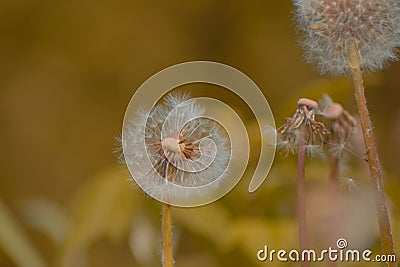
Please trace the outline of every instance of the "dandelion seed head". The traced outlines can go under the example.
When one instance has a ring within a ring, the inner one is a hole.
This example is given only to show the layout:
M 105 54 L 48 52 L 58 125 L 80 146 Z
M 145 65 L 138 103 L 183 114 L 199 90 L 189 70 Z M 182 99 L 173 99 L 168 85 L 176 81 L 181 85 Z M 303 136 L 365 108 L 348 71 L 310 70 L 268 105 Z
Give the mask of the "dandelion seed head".
M 308 155 L 314 157 L 322 157 L 322 148 L 324 144 L 325 135 L 329 134 L 323 123 L 319 122 L 315 120 L 315 115 L 318 110 L 319 113 L 318 104 L 316 101 L 306 98 L 300 98 L 297 103 L 298 107 L 292 117 L 286 117 L 286 123 L 278 129 L 277 149 L 282 149 L 285 153 L 287 155 L 295 152 L 300 138 L 300 128 L 303 126 L 306 132 L 306 137 L 305 137 L 308 148 Z
M 305 35 L 302 44 L 305 49 L 305 55 L 307 62 L 316 63 L 322 74 L 340 75 L 350 71 L 350 67 L 348 63 L 350 45 L 353 44 L 358 48 L 361 68 L 366 71 L 376 71 L 382 69 L 388 61 L 392 61 L 397 60 L 396 51 L 396 47 L 400 46 L 400 1 L 396 0 L 304 0 L 293 0 L 295 8 L 295 17 L 298 22 L 299 29 L 303 31 Z
M 226 169 L 230 159 L 231 153 L 228 135 L 222 126 L 217 122 L 208 118 L 203 118 L 204 108 L 196 103 L 188 94 L 168 94 L 151 110 L 150 114 L 146 114 L 142 111 L 138 111 L 135 118 L 124 128 L 122 144 L 126 163 L 135 169 L 135 179 L 143 182 L 144 190 L 151 195 L 164 196 L 172 192 L 163 192 L 166 188 L 165 184 L 172 183 L 180 186 L 180 190 L 171 194 L 186 194 L 182 188 L 189 187 L 201 187 L 216 181 L 227 174 Z M 182 199 L 190 196 L 180 195 Z M 214 183 L 217 188 L 219 183 Z
M 297 103 L 298 103 L 298 106 L 306 106 L 310 108 L 311 109 L 318 109 L 318 103 L 316 101 L 306 98 L 300 98 Z

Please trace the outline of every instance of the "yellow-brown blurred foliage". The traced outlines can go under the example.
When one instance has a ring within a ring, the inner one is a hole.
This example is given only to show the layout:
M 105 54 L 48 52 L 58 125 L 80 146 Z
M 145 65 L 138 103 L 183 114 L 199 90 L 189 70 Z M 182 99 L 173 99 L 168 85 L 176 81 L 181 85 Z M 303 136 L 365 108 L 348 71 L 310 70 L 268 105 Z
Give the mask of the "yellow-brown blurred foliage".
M 160 266 L 160 206 L 128 181 L 129 173 L 117 164 L 113 149 L 116 135 L 120 132 L 125 109 L 136 88 L 154 73 L 173 64 L 195 60 L 207 60 L 225 63 L 244 72 L 258 84 L 269 102 L 278 126 L 293 112 L 298 97 L 321 98 L 325 92 L 351 112 L 355 111 L 351 82 L 347 77 L 337 78 L 321 77 L 314 67 L 303 62 L 290 1 L 102 1 L 62 1 L 4 0 L 0 3 L 0 113 L 2 146 L 0 160 L 0 266 L 122 266 Z M 265 266 L 256 259 L 256 251 L 266 245 L 275 249 L 292 249 L 298 247 L 295 209 L 296 157 L 278 155 L 267 180 L 258 191 L 249 195 L 247 188 L 257 160 L 257 138 L 251 138 L 252 148 L 251 164 L 246 175 L 235 189 L 222 199 L 204 207 L 190 209 L 174 208 L 175 266 Z M 352 177 L 360 188 L 354 193 L 343 192 L 343 199 L 335 203 L 346 210 L 344 218 L 334 218 L 325 211 L 330 204 L 325 197 L 328 171 L 328 161 L 314 160 L 307 162 L 307 176 L 309 197 L 310 237 L 313 247 L 325 249 L 327 235 L 334 227 L 337 235 L 348 239 L 350 246 L 379 251 L 376 214 L 366 165 L 361 156 L 349 154 L 342 176 Z M 394 63 L 383 72 L 367 76 L 367 92 L 385 173 L 395 244 L 400 251 L 400 167 L 397 154 L 400 149 L 400 63 Z M 242 117 L 250 118 L 248 109 L 240 107 L 244 104 L 232 98 Z M 224 94 L 223 90 L 212 92 L 200 84 L 198 94 Z M 250 133 L 257 133 L 257 127 L 251 118 L 246 123 Z M 269 266 L 298 266 L 294 264 L 275 262 Z

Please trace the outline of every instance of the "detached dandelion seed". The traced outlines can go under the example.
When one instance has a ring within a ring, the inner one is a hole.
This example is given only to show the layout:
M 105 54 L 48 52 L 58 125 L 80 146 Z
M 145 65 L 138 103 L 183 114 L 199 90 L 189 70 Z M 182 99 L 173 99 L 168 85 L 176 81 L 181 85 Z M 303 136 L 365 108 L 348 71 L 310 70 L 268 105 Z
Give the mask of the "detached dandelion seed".
M 380 161 L 378 156 L 372 123 L 370 118 L 364 91 L 362 72 L 375 71 L 381 70 L 388 61 L 397 60 L 396 48 L 400 46 L 400 1 L 394 0 L 293 0 L 296 9 L 295 14 L 299 27 L 304 33 L 305 37 L 302 43 L 304 47 L 307 61 L 317 64 L 322 74 L 340 75 L 346 73 L 350 73 L 353 81 L 357 106 L 363 132 L 371 178 L 374 185 L 378 218 L 383 254 L 395 254 L 391 228 L 386 202 L 386 198 Z M 387 266 L 397 266 L 397 263 L 388 263 Z
M 136 118 L 124 130 L 122 146 L 126 163 L 136 169 L 135 180 L 143 181 L 145 191 L 151 195 L 156 194 L 168 202 L 169 197 L 180 197 L 184 199 L 190 197 L 189 190 L 185 191 L 184 188 L 201 187 L 224 177 L 230 158 L 230 145 L 227 140 L 227 134 L 223 127 L 215 121 L 209 118 L 202 118 L 205 109 L 197 104 L 195 100 L 189 98 L 189 94 L 177 94 L 169 93 L 160 103 L 156 104 L 150 114 L 139 112 Z M 162 261 L 164 267 L 173 267 L 172 238 L 172 207 L 168 204 L 163 204 L 162 213 Z M 179 186 L 180 191 L 173 191 L 167 186 L 170 182 Z M 145 143 L 145 149 L 142 148 Z
M 122 165 L 126 164 L 123 151 L 122 144 L 122 138 L 121 134 L 119 134 L 115 136 L 115 145 L 113 149 L 113 153 L 116 155 L 117 163 Z
M 340 187 L 343 191 L 344 190 L 351 192 L 354 192 L 358 190 L 358 187 L 353 179 L 349 177 L 342 177 L 344 178 L 340 179 Z
M 296 143 L 293 142 L 289 140 L 283 140 L 279 137 L 278 141 L 276 145 L 277 149 L 278 149 L 283 152 L 284 155 L 287 156 L 290 154 L 294 154 L 296 151 L 297 150 Z
M 325 156 L 323 148 L 319 145 L 307 145 L 305 146 L 306 150 L 306 155 L 310 158 L 315 158 L 313 159 L 320 158 L 324 158 Z

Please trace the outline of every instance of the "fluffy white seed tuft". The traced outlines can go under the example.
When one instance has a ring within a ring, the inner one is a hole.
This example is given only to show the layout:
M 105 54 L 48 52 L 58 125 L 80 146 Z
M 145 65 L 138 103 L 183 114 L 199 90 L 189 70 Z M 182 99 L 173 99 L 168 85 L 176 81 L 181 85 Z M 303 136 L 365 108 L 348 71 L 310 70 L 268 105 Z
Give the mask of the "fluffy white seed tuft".
M 227 174 L 226 170 L 231 156 L 230 145 L 228 135 L 222 126 L 214 120 L 202 117 L 205 109 L 199 105 L 187 94 L 170 93 L 161 100 L 152 110 L 149 115 L 139 111 L 135 118 L 125 127 L 122 142 L 126 164 L 135 168 L 135 179 L 143 182 L 145 191 L 151 195 L 167 196 L 172 194 L 183 199 L 191 197 L 188 189 L 187 195 L 176 195 L 185 194 L 184 190 L 173 192 L 166 192 L 166 184 L 173 183 L 183 188 L 201 187 L 224 178 Z M 160 176 L 164 178 L 160 180 Z
M 323 74 L 339 75 L 351 71 L 348 63 L 349 55 L 349 51 L 351 44 L 355 44 L 359 51 L 360 64 L 364 71 L 374 71 L 381 70 L 388 61 L 397 60 L 396 51 L 396 47 L 400 46 L 400 1 L 395 0 L 293 0 L 295 8 L 295 17 L 298 23 L 299 29 L 303 31 L 305 36 L 301 43 L 305 49 L 305 56 L 307 61 L 311 63 L 316 63 Z

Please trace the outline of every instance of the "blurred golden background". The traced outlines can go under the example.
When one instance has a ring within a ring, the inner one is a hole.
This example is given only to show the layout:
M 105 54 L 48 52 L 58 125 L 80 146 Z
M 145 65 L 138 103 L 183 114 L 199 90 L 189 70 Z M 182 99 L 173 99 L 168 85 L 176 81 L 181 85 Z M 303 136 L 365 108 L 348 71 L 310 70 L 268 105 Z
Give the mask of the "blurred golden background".
M 201 60 L 217 61 L 237 68 L 254 80 L 264 93 L 275 116 L 277 126 L 282 125 L 285 117 L 294 113 L 298 97 L 321 98 L 325 92 L 351 112 L 356 111 L 351 82 L 348 77 L 337 78 L 321 77 L 315 67 L 303 62 L 290 1 L 152 1 L 59 1 L 3 0 L 0 4 L 0 112 L 2 148 L 0 164 L 0 266 L 160 266 L 160 204 L 147 197 L 128 180 L 129 174 L 123 167 L 116 164 L 115 137 L 121 130 L 125 109 L 137 87 L 150 76 L 166 67 L 186 61 Z M 265 245 L 275 249 L 292 249 L 298 246 L 295 207 L 296 162 L 294 156 L 286 157 L 278 153 L 268 179 L 258 191 L 249 195 L 247 189 L 259 152 L 254 151 L 248 171 L 237 187 L 223 199 L 201 208 L 174 208 L 175 266 L 264 266 L 256 257 L 256 252 Z M 369 178 L 361 153 L 349 154 L 341 176 L 353 178 L 359 189 L 354 192 L 343 191 L 343 200 L 347 209 L 344 217 L 335 219 L 325 212 L 327 203 L 324 195 L 328 174 L 327 160 L 311 160 L 307 166 L 310 239 L 314 248 L 326 248 L 327 232 L 339 222 L 345 222 L 337 234 L 347 239 L 351 247 L 379 250 L 377 222 Z M 397 154 L 400 149 L 400 62 L 390 65 L 385 71 L 366 76 L 367 95 L 385 174 L 395 244 L 400 251 L 400 167 Z M 300 264 L 273 262 L 269 266 L 296 266 Z M 247 119 L 248 129 L 256 131 L 253 120 Z M 343 265 L 339 266 L 363 266 L 363 263 Z M 246 117 L 248 110 L 244 109 L 241 116 Z M 205 86 L 202 92 L 211 94 Z

